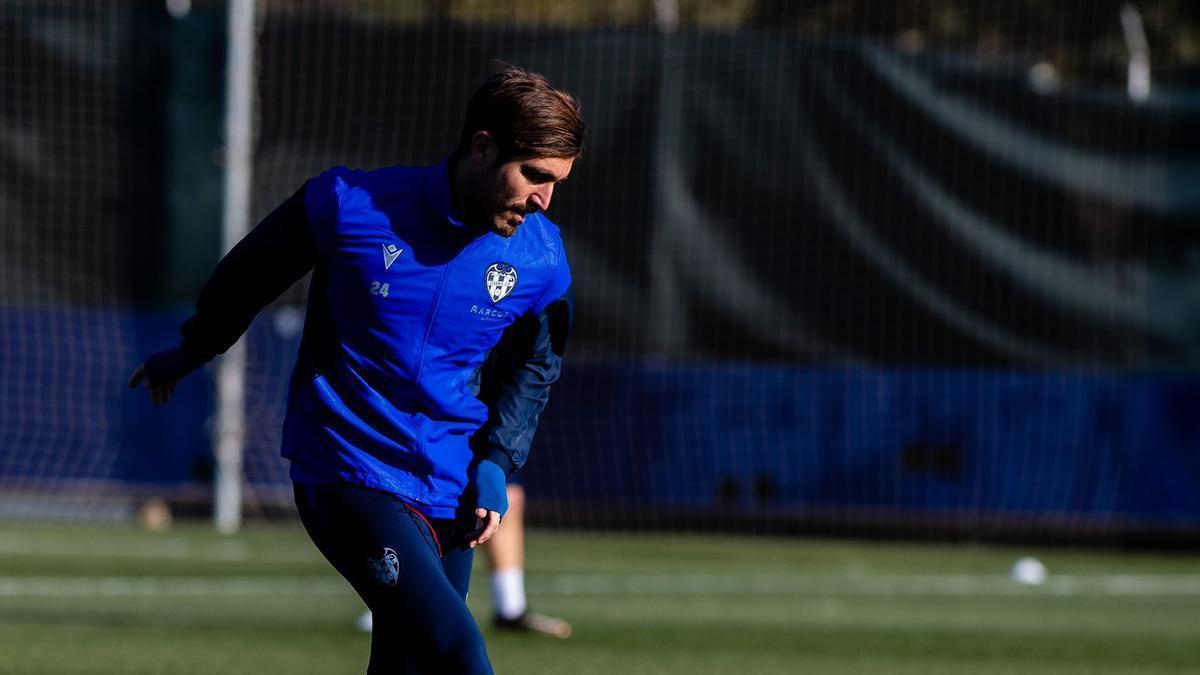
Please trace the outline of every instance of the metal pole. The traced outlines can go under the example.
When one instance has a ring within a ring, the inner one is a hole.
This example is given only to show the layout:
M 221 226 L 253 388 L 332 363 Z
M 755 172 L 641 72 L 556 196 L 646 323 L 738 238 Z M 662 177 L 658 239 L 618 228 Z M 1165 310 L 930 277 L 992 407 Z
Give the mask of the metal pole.
M 228 252 L 248 231 L 250 186 L 252 174 L 252 109 L 254 81 L 255 31 L 255 0 L 228 0 L 228 40 L 226 90 L 224 206 L 223 219 L 223 254 Z M 242 519 L 243 451 L 245 432 L 245 398 L 246 346 L 240 339 L 218 363 L 216 426 L 214 453 L 217 465 L 214 493 L 214 523 L 218 531 L 231 534 L 240 528 Z
M 1125 4 L 1120 11 L 1120 18 L 1129 55 L 1127 79 L 1127 93 L 1134 102 L 1142 102 L 1150 98 L 1151 88 L 1150 53 L 1140 13 L 1133 4 Z
M 654 0 L 653 4 L 655 13 L 656 27 L 660 33 L 673 33 L 678 29 L 679 21 L 679 13 L 678 0 Z

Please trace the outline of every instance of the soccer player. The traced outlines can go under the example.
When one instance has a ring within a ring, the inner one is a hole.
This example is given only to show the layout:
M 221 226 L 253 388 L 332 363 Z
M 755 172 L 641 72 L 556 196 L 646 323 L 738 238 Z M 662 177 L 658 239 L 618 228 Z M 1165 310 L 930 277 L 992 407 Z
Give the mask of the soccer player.
M 524 464 L 537 421 L 560 370 L 572 313 L 570 275 L 559 230 L 545 215 L 557 184 L 566 179 L 582 150 L 585 128 L 576 99 L 537 74 L 508 65 L 482 85 L 469 101 L 457 150 L 433 167 L 391 167 L 367 172 L 335 167 L 308 181 L 253 229 L 219 264 L 199 296 L 195 314 L 183 324 L 181 345 L 152 355 L 129 379 L 131 389 L 144 381 L 153 404 L 167 403 L 180 379 L 234 344 L 262 308 L 309 271 L 313 271 L 303 338 L 290 386 L 282 441 L 301 519 L 317 547 L 375 613 L 368 673 L 492 673 L 482 637 L 465 603 L 474 548 L 491 539 L 507 509 L 506 477 Z M 491 354 L 488 395 L 478 398 L 483 365 Z

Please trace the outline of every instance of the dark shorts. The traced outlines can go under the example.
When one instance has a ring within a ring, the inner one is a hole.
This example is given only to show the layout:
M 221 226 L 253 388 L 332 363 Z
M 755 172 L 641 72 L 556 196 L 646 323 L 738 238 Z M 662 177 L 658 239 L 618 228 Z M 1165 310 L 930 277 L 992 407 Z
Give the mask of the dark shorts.
M 320 551 L 363 599 L 374 615 L 369 673 L 492 673 L 479 629 L 465 603 L 474 552 L 463 544 L 471 526 L 450 520 L 429 520 L 394 495 L 347 484 L 294 485 L 295 498 L 304 526 Z

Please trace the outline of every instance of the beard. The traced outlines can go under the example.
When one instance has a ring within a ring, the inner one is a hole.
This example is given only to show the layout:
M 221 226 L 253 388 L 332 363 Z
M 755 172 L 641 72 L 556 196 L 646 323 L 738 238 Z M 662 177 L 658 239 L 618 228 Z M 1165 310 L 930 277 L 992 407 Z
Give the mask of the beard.
M 506 238 L 513 236 L 528 215 L 534 212 L 525 201 L 514 201 L 516 195 L 508 186 L 500 169 L 502 163 L 495 159 L 493 164 L 475 172 L 469 178 L 461 198 L 461 219 L 478 235 L 491 232 Z
M 514 235 L 524 219 L 524 213 L 510 207 L 506 207 L 505 209 L 491 219 L 492 231 L 501 236 L 506 238 Z
M 487 223 L 489 230 L 505 238 L 513 236 L 523 221 L 525 216 L 528 212 L 525 205 L 520 203 L 509 203 L 510 197 L 499 171 L 494 171 L 482 182 L 479 203 L 486 205 L 483 211 L 487 214 L 483 220 Z

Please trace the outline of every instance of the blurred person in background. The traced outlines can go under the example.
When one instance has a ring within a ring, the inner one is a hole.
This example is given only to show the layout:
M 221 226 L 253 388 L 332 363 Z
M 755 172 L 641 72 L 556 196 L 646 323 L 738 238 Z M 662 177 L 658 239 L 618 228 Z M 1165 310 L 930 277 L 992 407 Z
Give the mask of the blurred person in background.
M 375 617 L 368 672 L 492 673 L 482 636 L 465 603 L 474 548 L 493 537 L 507 509 L 506 478 L 524 464 L 540 414 L 559 375 L 572 316 L 571 277 L 558 227 L 545 217 L 556 185 L 567 177 L 583 148 L 584 123 L 576 100 L 538 74 L 506 65 L 479 88 L 468 103 L 458 149 L 434 167 L 391 167 L 367 172 L 335 167 L 310 180 L 254 228 L 219 264 L 197 299 L 195 314 L 183 324 L 181 345 L 152 355 L 131 374 L 129 388 L 145 385 L 155 406 L 169 401 L 179 380 L 236 343 L 259 311 L 312 269 L 313 273 L 303 337 L 289 391 L 281 454 L 290 460 L 296 502 L 303 524 L 320 551 L 361 596 Z
M 499 630 L 536 633 L 564 639 L 570 637 L 572 629 L 569 623 L 562 619 L 530 611 L 525 591 L 524 564 L 525 555 L 524 536 L 525 489 L 518 473 L 509 478 L 507 489 L 509 509 L 505 522 L 484 549 L 488 561 L 493 612 L 493 626 Z

